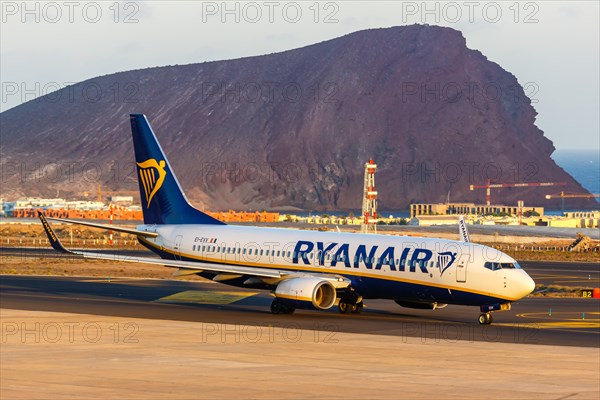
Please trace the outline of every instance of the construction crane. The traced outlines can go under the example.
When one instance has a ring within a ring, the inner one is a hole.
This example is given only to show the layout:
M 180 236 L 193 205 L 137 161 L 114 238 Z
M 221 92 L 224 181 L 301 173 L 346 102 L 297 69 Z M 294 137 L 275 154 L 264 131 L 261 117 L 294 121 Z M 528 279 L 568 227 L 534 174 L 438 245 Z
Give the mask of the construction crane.
M 486 205 L 491 206 L 491 189 L 494 188 L 519 187 L 530 187 L 553 186 L 565 186 L 567 182 L 539 182 L 517 183 L 492 183 L 489 178 L 486 185 L 470 185 L 470 190 L 479 189 L 486 189 Z
M 567 198 L 595 198 L 600 197 L 600 194 L 578 193 L 580 194 L 570 194 L 563 192 L 558 193 L 560 194 L 545 195 L 546 199 L 550 199 L 561 198 L 561 210 L 564 210 L 564 199 Z

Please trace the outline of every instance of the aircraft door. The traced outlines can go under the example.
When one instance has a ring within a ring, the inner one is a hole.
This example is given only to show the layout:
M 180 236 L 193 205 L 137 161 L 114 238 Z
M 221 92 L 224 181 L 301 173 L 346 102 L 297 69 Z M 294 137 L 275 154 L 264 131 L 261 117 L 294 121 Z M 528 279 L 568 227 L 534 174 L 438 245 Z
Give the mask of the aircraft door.
M 182 239 L 182 235 L 177 235 L 175 241 L 174 247 L 175 257 L 176 260 L 181 260 L 181 251 L 180 251 Z
M 462 283 L 466 282 L 467 267 L 468 263 L 468 262 L 462 259 L 457 263 L 456 272 L 456 281 Z

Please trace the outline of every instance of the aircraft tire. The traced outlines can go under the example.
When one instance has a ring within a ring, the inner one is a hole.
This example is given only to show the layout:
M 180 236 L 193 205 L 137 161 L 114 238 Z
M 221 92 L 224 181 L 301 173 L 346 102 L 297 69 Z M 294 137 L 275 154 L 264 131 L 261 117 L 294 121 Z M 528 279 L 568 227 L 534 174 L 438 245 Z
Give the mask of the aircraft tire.
M 338 308 L 339 312 L 344 314 L 349 312 L 349 303 L 348 303 L 345 301 L 341 300 L 338 305 Z
M 361 301 L 355 305 L 354 313 L 359 314 L 362 312 L 364 306 L 362 301 Z
M 278 299 L 274 299 L 272 303 L 271 304 L 271 310 L 272 314 L 276 314 L 274 315 L 280 314 L 285 312 L 285 307 Z
M 493 319 L 491 314 L 489 313 L 481 313 L 478 319 L 479 324 L 484 325 L 488 325 L 492 323 Z

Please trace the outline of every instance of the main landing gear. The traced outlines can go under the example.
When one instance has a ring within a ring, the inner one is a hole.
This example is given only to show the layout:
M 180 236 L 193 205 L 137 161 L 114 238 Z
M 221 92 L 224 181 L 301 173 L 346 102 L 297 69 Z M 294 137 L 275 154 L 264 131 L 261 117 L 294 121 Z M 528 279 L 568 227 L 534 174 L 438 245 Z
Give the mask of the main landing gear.
M 274 314 L 292 314 L 295 310 L 295 308 L 289 305 L 282 302 L 278 299 L 276 299 L 278 298 L 274 299 L 271 305 L 271 312 Z
M 351 288 L 348 288 L 339 301 L 338 307 L 339 313 L 361 313 L 364 307 L 362 296 L 357 293 Z
M 500 304 L 484 305 L 480 306 L 481 313 L 478 319 L 479 324 L 484 325 L 489 325 L 493 322 L 492 313 L 494 311 L 505 311 L 511 309 L 511 303 L 503 303 L 505 304 Z
M 364 305 L 362 301 L 361 301 L 357 303 L 349 302 L 341 299 L 338 305 L 338 309 L 340 313 L 361 313 L 364 307 Z

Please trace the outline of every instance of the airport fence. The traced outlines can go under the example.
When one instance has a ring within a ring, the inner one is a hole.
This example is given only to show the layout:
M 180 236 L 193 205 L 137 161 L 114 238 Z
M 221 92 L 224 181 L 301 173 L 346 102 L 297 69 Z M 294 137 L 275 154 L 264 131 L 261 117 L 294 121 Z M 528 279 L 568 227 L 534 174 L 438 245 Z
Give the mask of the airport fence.
M 595 246 L 588 249 L 583 249 L 579 248 L 570 250 L 568 246 L 547 246 L 525 245 L 491 245 L 490 247 L 494 248 L 500 251 L 506 252 L 511 251 L 517 252 L 521 251 L 534 252 L 574 252 L 578 253 L 593 252 L 600 252 L 600 246 Z
M 77 248 L 86 248 L 91 247 L 96 248 L 107 247 L 120 247 L 122 248 L 133 247 L 137 248 L 142 247 L 137 240 L 112 239 L 112 244 L 110 239 L 75 239 L 71 240 L 67 239 L 62 241 L 65 246 Z M 47 238 L 3 238 L 0 244 L 7 247 L 32 247 L 36 248 L 43 247 L 49 247 L 50 245 Z

